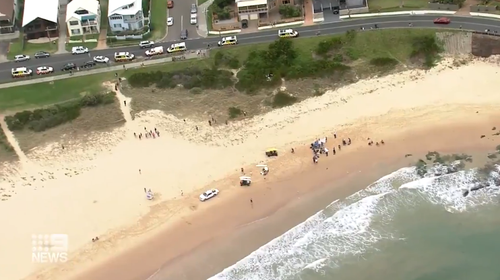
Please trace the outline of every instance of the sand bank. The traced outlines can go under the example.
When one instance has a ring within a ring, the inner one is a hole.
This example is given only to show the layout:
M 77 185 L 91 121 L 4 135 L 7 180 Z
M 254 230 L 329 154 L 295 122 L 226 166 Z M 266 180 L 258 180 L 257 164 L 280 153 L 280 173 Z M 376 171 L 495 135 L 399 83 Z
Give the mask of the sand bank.
M 378 79 L 363 81 L 299 104 L 227 126 L 210 127 L 204 123 L 184 122 L 157 112 L 144 113 L 120 129 L 95 136 L 96 141 L 72 146 L 62 150 L 59 144 L 37 149 L 27 155 L 28 161 L 20 167 L 2 184 L 2 188 L 15 188 L 16 194 L 0 203 L 0 218 L 3 227 L 13 231 L 2 231 L 0 261 L 8 267 L 0 273 L 1 279 L 18 279 L 41 267 L 31 264 L 31 235 L 41 233 L 67 233 L 70 237 L 70 261 L 39 274 L 37 279 L 69 279 L 70 275 L 94 266 L 93 272 L 80 279 L 103 279 L 107 277 L 122 279 L 141 279 L 156 271 L 161 265 L 189 252 L 212 237 L 226 234 L 237 227 L 268 216 L 289 202 L 295 203 L 300 195 L 311 192 L 330 180 L 330 176 L 339 176 L 356 171 L 355 150 L 365 158 L 366 138 L 383 139 L 402 139 L 411 142 L 411 134 L 424 131 L 439 123 L 453 125 L 460 122 L 473 134 L 472 127 L 490 121 L 500 102 L 495 87 L 499 77 L 498 67 L 490 62 L 477 61 L 460 68 L 451 68 L 449 62 L 429 71 L 411 71 Z M 323 167 L 329 165 L 321 159 L 320 168 L 312 167 L 309 151 L 302 147 L 318 137 L 330 135 L 336 130 L 341 137 L 351 137 L 354 144 L 342 153 L 342 167 L 335 164 L 341 157 L 329 160 L 337 173 L 325 173 Z M 256 179 L 258 171 L 254 164 L 266 160 L 262 151 L 271 146 L 278 148 L 286 155 L 269 163 L 272 171 L 266 182 L 256 180 L 255 187 L 243 189 L 238 186 L 239 168 L 243 166 Z M 411 152 L 402 143 L 400 148 L 390 144 L 371 156 L 374 162 L 394 159 Z M 196 197 L 208 186 L 215 186 L 223 192 L 216 200 L 201 204 Z M 161 130 L 161 138 L 138 141 L 131 134 L 143 131 L 144 127 Z M 479 144 L 494 145 L 490 137 L 477 144 L 480 135 L 473 135 L 475 141 L 453 142 L 454 138 L 446 138 L 448 142 L 461 143 L 460 149 Z M 440 143 L 434 134 L 421 139 L 417 146 L 424 148 L 427 144 Z M 150 188 L 158 195 L 154 203 L 145 200 L 143 188 Z M 250 196 L 263 204 L 250 211 L 248 201 Z M 309 176 L 288 181 L 292 173 Z M 287 153 L 290 147 L 298 148 L 294 156 Z M 124 255 L 107 263 L 103 261 L 120 254 Z M 90 238 L 100 236 L 100 242 L 91 243 Z M 166 235 L 175 242 L 162 243 Z M 98 144 L 102 141 L 110 143 L 104 149 Z M 156 249 L 167 245 L 160 255 Z M 482 135 L 490 132 L 481 126 Z M 253 248 L 258 244 L 251 243 L 246 250 Z M 171 235 L 162 231 L 175 230 Z M 163 237 L 154 237 L 161 231 Z M 345 164 L 351 157 L 353 163 Z M 116 269 L 116 264 L 126 265 Z

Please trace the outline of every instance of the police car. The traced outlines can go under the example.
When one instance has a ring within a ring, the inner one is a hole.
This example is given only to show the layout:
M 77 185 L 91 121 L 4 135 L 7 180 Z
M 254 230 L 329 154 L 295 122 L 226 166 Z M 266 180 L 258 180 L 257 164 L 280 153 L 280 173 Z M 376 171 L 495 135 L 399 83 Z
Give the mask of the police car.
M 199 196 L 200 201 L 205 201 L 214 197 L 219 194 L 219 190 L 215 189 L 210 189 Z
M 156 47 L 145 51 L 145 55 L 148 56 L 160 55 L 164 53 L 164 51 L 163 46 L 158 46 L 160 47 Z
M 228 36 L 230 37 L 226 37 L 222 38 L 222 40 L 218 42 L 218 46 L 235 45 L 238 43 L 237 37 L 235 36 Z
M 281 30 L 278 30 L 278 36 L 281 38 L 291 38 L 300 36 L 298 35 L 300 34 L 296 31 L 292 29 L 285 29 Z
M 170 53 L 185 51 L 187 50 L 185 41 L 180 43 L 172 44 L 168 49 L 167 47 L 167 52 Z
M 128 52 L 116 52 L 114 55 L 115 62 L 116 61 L 118 62 L 123 61 L 130 61 L 134 59 L 135 57 L 135 55 Z
M 11 70 L 11 74 L 13 78 L 18 78 L 23 77 L 30 76 L 33 74 L 32 70 L 25 67 L 20 67 L 18 68 L 12 68 Z
M 54 71 L 53 67 L 45 66 L 41 66 L 36 69 L 36 74 L 39 75 L 53 73 Z
M 22 55 L 16 55 L 14 58 L 15 62 L 19 62 L 26 61 L 30 59 L 30 56 L 21 54 Z

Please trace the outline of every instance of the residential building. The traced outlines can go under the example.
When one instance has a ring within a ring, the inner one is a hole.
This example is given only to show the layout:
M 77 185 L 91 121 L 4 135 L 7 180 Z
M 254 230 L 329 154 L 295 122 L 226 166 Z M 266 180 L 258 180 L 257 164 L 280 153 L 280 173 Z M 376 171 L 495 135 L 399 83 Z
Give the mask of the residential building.
M 270 11 L 282 5 L 288 5 L 286 4 L 294 5 L 296 1 L 292 0 L 236 0 L 236 4 L 240 20 L 257 20 L 264 15 L 268 17 Z
M 0 34 L 6 33 L 10 33 L 14 32 L 14 29 L 16 20 L 15 15 L 16 17 L 16 4 L 17 4 L 15 0 L 1 0 L 0 3 Z
M 142 0 L 109 0 L 108 7 L 108 14 L 109 26 L 112 32 L 118 32 L 140 30 L 144 28 L 144 14 L 142 8 Z M 162 1 L 167 1 L 165 0 L 159 0 Z
M 68 3 L 66 13 L 66 23 L 69 36 L 77 36 L 87 34 L 95 34 L 100 32 L 100 17 L 101 13 L 100 8 L 100 3 L 96 0 L 73 0 L 72 2 Z
M 42 37 L 58 37 L 58 24 L 59 2 L 58 0 L 25 0 L 22 24 L 22 28 L 25 35 L 26 39 L 36 39 Z

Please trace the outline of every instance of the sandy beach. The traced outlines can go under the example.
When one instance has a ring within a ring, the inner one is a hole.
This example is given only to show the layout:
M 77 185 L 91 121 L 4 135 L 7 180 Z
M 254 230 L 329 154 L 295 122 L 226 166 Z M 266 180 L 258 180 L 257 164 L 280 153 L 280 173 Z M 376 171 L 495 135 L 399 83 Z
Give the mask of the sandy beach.
M 348 187 L 355 181 L 362 187 L 388 171 L 415 161 L 429 150 L 444 152 L 484 151 L 498 146 L 498 136 L 492 136 L 491 128 L 499 124 L 498 108 L 500 100 L 495 90 L 499 75 L 497 58 L 477 60 L 460 67 L 453 67 L 453 60 L 448 60 L 429 71 L 412 70 L 381 78 L 361 81 L 315 98 L 247 120 L 213 127 L 189 120 L 183 121 L 157 111 L 141 112 L 133 121 L 128 107 L 122 106 L 126 122 L 125 126 L 110 132 L 94 134 L 87 143 L 65 142 L 64 150 L 59 143 L 33 149 L 17 165 L 3 166 L 0 184 L 5 199 L 0 202 L 0 217 L 2 230 L 0 261 L 7 267 L 0 272 L 0 279 L 102 279 L 143 280 L 154 274 L 150 279 L 205 279 L 223 269 L 306 218 L 335 199 L 357 191 Z M 64 233 L 69 235 L 70 254 L 68 263 L 54 265 L 32 264 L 31 255 L 31 234 L 46 234 Z M 309 142 L 328 135 L 328 147 L 338 145 L 342 138 L 351 138 L 353 144 L 344 148 L 334 156 L 322 157 L 317 165 L 312 164 Z M 199 194 L 212 186 L 222 191 L 216 199 L 203 203 L 198 201 Z M 133 135 L 145 129 L 161 131 L 161 138 L 137 140 Z M 240 188 L 238 180 L 242 166 L 254 182 L 251 188 Z M 255 164 L 267 162 L 272 171 L 264 180 Z M 276 159 L 267 159 L 263 152 L 270 147 L 277 148 L 281 155 Z M 144 187 L 156 193 L 153 202 L 145 199 Z M 367 145 L 367 138 L 387 143 L 378 147 Z M 339 182 L 335 188 L 325 188 L 325 184 L 334 180 Z M 206 264 L 203 271 L 196 270 L 200 263 Z M 100 241 L 94 243 L 90 240 L 97 235 Z M 126 97 L 119 95 L 121 103 Z

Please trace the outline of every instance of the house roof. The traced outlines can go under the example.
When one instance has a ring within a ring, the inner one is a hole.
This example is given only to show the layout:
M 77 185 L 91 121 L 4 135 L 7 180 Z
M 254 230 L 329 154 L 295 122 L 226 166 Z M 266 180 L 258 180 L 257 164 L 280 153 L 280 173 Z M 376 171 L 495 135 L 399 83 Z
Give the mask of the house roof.
M 78 10 L 82 9 L 86 10 L 90 13 L 96 15 L 98 15 L 99 5 L 100 5 L 98 1 L 96 0 L 73 0 L 73 1 L 67 4 L 66 17 L 66 21 L 67 21 L 71 18 L 81 19 L 81 15 L 74 13 Z
M 13 14 L 13 10 L 14 10 L 13 6 L 14 4 L 14 0 L 1 0 L 0 3 L 0 19 L 7 19 L 12 20 Z
M 25 0 L 24 7 L 23 19 L 22 24 L 23 28 L 25 26 L 37 18 L 44 19 L 51 22 L 57 23 L 59 8 L 59 0 L 42 0 L 44 1 L 36 0 Z
M 142 0 L 109 0 L 108 5 L 108 17 L 114 14 L 123 15 L 135 15 L 138 11 L 142 10 Z M 134 6 L 127 9 L 121 9 L 122 7 L 133 4 L 133 5 Z M 161 1 L 165 1 L 167 0 L 163 0 Z

